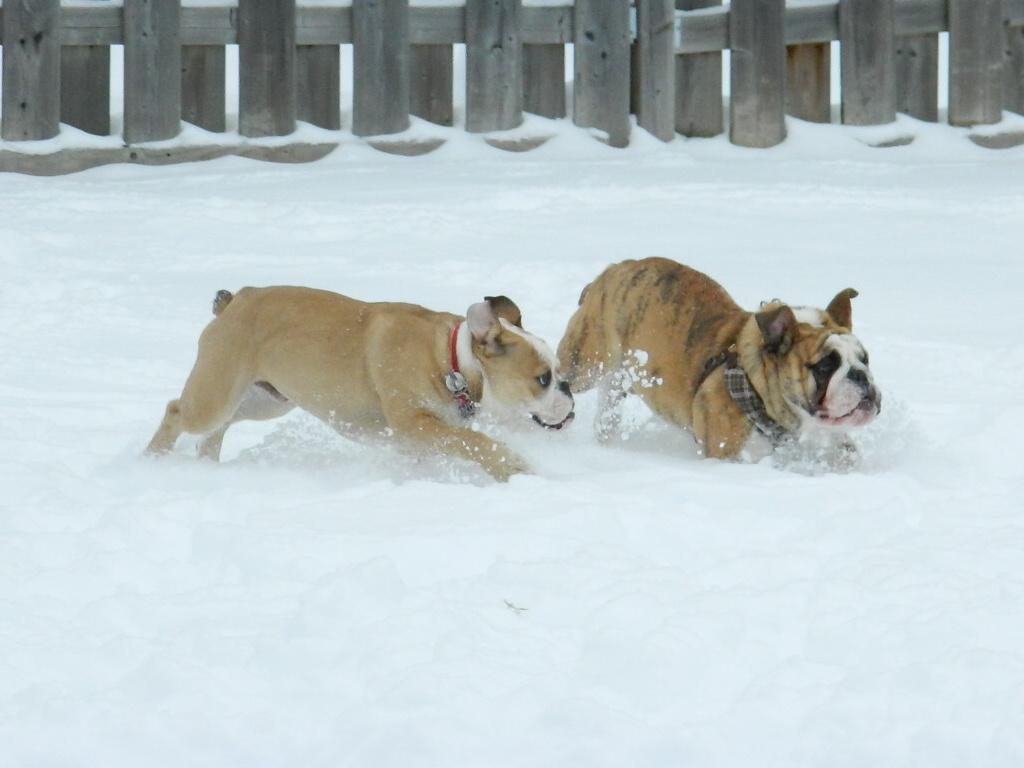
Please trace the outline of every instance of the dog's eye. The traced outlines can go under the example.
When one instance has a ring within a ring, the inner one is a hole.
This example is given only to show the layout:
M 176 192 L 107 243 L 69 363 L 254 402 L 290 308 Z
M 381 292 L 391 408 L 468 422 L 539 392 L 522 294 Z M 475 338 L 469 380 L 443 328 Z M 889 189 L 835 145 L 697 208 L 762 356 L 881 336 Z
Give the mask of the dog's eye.
M 840 366 L 841 360 L 839 353 L 834 351 L 820 360 L 808 366 L 818 385 L 825 385 Z
M 536 379 L 538 383 L 541 387 L 545 389 L 549 387 L 552 381 L 552 375 L 551 371 L 548 371 L 543 374 L 537 377 Z
M 869 364 L 869 357 L 867 353 L 866 352 L 861 355 L 860 360 L 860 361 L 864 366 L 868 366 Z

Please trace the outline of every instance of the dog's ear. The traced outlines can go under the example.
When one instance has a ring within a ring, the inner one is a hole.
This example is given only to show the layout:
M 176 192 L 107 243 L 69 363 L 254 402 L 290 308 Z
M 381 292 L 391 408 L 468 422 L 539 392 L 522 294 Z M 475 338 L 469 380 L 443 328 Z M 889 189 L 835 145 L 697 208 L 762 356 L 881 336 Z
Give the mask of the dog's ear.
M 486 353 L 493 356 L 501 353 L 502 347 L 499 339 L 502 329 L 498 316 L 495 312 L 490 301 L 485 301 L 471 305 L 468 309 L 466 317 L 468 326 L 473 338 L 474 344 L 483 347 Z
M 489 304 L 494 314 L 500 318 L 504 319 L 511 324 L 522 329 L 522 319 L 521 312 L 518 307 L 512 300 L 503 295 L 495 297 L 485 297 L 485 301 Z
M 837 294 L 831 301 L 826 310 L 829 315 L 838 325 L 852 331 L 852 314 L 851 299 L 858 297 L 858 292 L 852 288 L 847 288 Z
M 777 305 L 755 314 L 756 319 L 764 341 L 764 349 L 770 353 L 781 356 L 786 354 L 792 346 L 794 338 L 794 331 L 797 321 L 792 309 L 787 305 Z

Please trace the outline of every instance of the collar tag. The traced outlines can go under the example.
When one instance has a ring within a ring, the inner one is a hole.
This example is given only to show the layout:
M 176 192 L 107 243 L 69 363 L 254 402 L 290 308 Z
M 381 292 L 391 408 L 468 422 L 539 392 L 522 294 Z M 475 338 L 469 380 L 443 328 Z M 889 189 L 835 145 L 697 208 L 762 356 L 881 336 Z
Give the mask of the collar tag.
M 456 395 L 461 394 L 468 394 L 468 384 L 465 378 L 460 372 L 452 371 L 445 376 L 445 383 L 450 392 Z
M 469 391 L 468 384 L 464 376 L 459 371 L 452 371 L 445 375 L 445 384 L 456 400 L 460 416 L 464 418 L 470 418 L 476 413 L 476 406 L 469 395 Z

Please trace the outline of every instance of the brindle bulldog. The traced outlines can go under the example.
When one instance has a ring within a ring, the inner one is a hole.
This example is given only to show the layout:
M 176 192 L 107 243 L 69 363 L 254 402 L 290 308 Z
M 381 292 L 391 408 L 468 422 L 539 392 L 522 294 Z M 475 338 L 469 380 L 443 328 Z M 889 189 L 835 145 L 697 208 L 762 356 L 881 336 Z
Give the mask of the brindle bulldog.
M 662 257 L 613 264 L 585 289 L 557 352 L 570 387 L 577 393 L 600 386 L 598 433 L 607 438 L 618 428 L 619 408 L 626 393 L 636 393 L 659 417 L 692 431 L 702 455 L 716 458 L 756 460 L 783 444 L 799 442 L 812 436 L 824 437 L 841 458 L 853 450 L 844 436 L 847 429 L 869 423 L 879 411 L 881 398 L 868 367 L 868 355 L 851 330 L 851 299 L 858 294 L 853 288 L 841 291 L 824 310 L 790 306 L 778 301 L 767 302 L 755 313 L 744 311 L 717 282 L 697 271 Z

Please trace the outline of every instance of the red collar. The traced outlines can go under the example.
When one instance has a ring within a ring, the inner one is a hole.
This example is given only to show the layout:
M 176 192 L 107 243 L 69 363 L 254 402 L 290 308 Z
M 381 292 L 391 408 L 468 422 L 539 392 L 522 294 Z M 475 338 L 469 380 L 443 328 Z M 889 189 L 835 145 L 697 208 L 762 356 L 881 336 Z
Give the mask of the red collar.
M 451 335 L 450 344 L 450 351 L 452 371 L 456 373 L 460 372 L 457 353 L 457 345 L 458 333 L 463 323 L 458 323 L 454 328 Z

